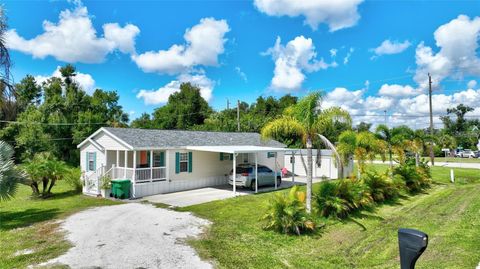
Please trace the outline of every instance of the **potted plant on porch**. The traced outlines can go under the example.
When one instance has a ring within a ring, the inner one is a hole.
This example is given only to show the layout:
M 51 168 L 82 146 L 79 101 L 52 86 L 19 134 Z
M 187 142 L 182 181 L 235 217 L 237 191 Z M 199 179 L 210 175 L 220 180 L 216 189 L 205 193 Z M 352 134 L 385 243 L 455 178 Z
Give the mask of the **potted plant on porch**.
M 100 178 L 100 185 L 101 193 L 102 197 L 107 198 L 105 197 L 110 197 L 111 191 L 111 179 L 109 176 L 105 175 Z

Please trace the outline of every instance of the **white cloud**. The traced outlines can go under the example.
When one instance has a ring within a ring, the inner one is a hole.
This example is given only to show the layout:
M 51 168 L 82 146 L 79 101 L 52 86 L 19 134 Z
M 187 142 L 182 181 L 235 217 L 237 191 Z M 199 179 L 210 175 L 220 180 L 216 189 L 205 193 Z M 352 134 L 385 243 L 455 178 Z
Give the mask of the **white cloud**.
M 434 33 L 436 45 L 440 49 L 437 53 L 430 47 L 425 45 L 423 42 L 418 45 L 416 51 L 416 58 L 417 68 L 415 76 L 415 80 L 422 88 L 426 88 L 428 84 L 428 79 L 427 74 L 431 73 L 433 82 L 435 87 L 442 80 L 447 77 L 462 77 L 467 75 L 480 76 L 480 59 L 477 55 L 477 50 L 479 46 L 480 30 L 480 17 L 476 17 L 472 19 L 464 15 L 460 15 L 446 24 L 440 26 Z
M 333 48 L 331 49 L 329 50 L 331 51 L 329 51 L 332 58 L 336 57 L 338 50 Z
M 268 49 L 263 55 L 270 55 L 275 62 L 274 75 L 271 81 L 271 88 L 276 91 L 280 91 L 289 92 L 299 90 L 305 78 L 304 72 L 315 72 L 321 69 L 326 69 L 329 67 L 334 65 L 325 63 L 323 59 L 316 59 L 316 52 L 312 40 L 303 36 L 299 36 L 290 41 L 284 46 L 281 43 L 280 37 L 277 37 L 274 47 Z
M 304 23 L 308 25 L 314 30 L 316 30 L 319 24 L 323 23 L 327 24 L 331 32 L 338 30 L 354 26 L 360 18 L 358 11 L 358 7 L 364 0 L 334 0 L 336 1 L 327 0 L 255 0 L 254 3 L 258 10 L 270 16 L 285 16 L 294 17 L 301 16 L 305 17 Z
M 477 85 L 477 81 L 475 80 L 471 80 L 467 83 L 467 87 L 470 89 L 474 89 Z
M 199 65 L 208 66 L 214 66 L 218 65 L 218 56 L 224 52 L 225 34 L 230 31 L 228 24 L 225 20 L 216 20 L 213 18 L 202 18 L 200 23 L 185 31 L 184 38 L 187 44 L 181 45 L 174 44 L 167 50 L 150 51 L 137 55 L 132 55 L 133 60 L 143 71 L 174 75 L 191 71 L 192 68 Z
M 236 72 L 243 81 L 246 82 L 248 81 L 246 74 L 242 71 L 241 72 L 241 68 L 237 66 L 236 68 L 235 66 L 235 70 Z
M 387 119 L 389 126 L 397 126 L 403 124 L 407 125 L 414 129 L 427 127 L 429 123 L 429 116 L 428 95 L 424 94 L 418 94 L 414 96 L 402 95 L 389 95 L 391 96 L 379 95 L 365 96 L 365 90 L 349 90 L 345 88 L 337 88 L 325 95 L 322 107 L 326 108 L 334 106 L 338 106 L 350 112 L 353 118 L 355 124 L 364 121 L 373 123 L 374 125 L 383 124 L 385 120 L 384 111 L 387 111 L 388 118 Z M 480 108 L 477 107 L 480 102 L 480 90 L 467 89 L 449 95 L 443 94 L 433 94 L 432 97 L 434 120 L 435 127 L 441 127 L 442 125 L 439 115 L 445 115 L 447 108 L 454 107 L 461 103 L 477 109 L 467 114 L 469 116 L 480 116 Z M 401 86 L 403 89 L 412 87 L 408 86 Z
M 60 13 L 58 23 L 54 23 L 46 20 L 43 23 L 43 33 L 28 40 L 18 34 L 15 28 L 6 32 L 6 43 L 9 48 L 13 50 L 17 50 L 27 54 L 31 54 L 35 58 L 43 59 L 49 55 L 60 61 L 72 63 L 76 62 L 89 63 L 99 63 L 104 61 L 107 54 L 111 53 L 118 49 L 123 52 L 132 52 L 135 43 L 134 39 L 139 32 L 139 30 L 136 26 L 129 24 L 122 28 L 117 24 L 104 24 L 104 33 L 105 37 L 98 36 L 90 18 L 86 7 L 78 5 L 72 10 L 66 9 Z
M 375 58 L 382 55 L 388 55 L 401 53 L 411 46 L 411 43 L 407 40 L 406 40 L 402 42 L 396 41 L 392 41 L 388 39 L 382 42 L 379 46 L 370 50 L 376 55 L 371 58 Z
M 211 80 L 203 74 L 182 74 L 177 77 L 177 79 L 170 82 L 156 90 L 147 90 L 143 89 L 138 93 L 136 97 L 144 100 L 145 105 L 154 105 L 163 104 L 167 103 L 169 96 L 174 93 L 180 91 L 180 85 L 183 83 L 189 82 L 199 87 L 201 96 L 207 101 L 211 101 L 213 89 L 215 85 L 215 82 Z
M 399 97 L 403 97 L 417 95 L 419 92 L 419 90 L 415 89 L 409 85 L 388 84 L 383 84 L 380 89 L 379 91 L 379 95 L 384 96 Z
M 353 46 L 352 48 L 351 46 L 349 50 L 346 55 L 347 56 L 345 56 L 343 61 L 344 65 L 348 64 L 349 61 L 352 54 L 353 54 L 354 50 Z
M 76 72 L 76 74 L 73 79 L 76 83 L 77 82 L 82 89 L 89 94 L 92 94 L 96 88 L 95 81 L 91 75 L 86 73 Z M 40 75 L 35 76 L 35 79 L 38 84 L 45 82 L 52 77 L 62 78 L 60 71 L 60 66 L 58 66 L 55 70 L 50 76 L 46 76 Z
M 131 53 L 135 54 L 135 37 L 141 32 L 137 26 L 131 24 L 127 24 L 124 28 L 120 27 L 118 23 L 109 23 L 104 25 L 103 26 L 104 34 L 106 39 L 111 41 L 115 43 L 120 51 L 124 53 Z

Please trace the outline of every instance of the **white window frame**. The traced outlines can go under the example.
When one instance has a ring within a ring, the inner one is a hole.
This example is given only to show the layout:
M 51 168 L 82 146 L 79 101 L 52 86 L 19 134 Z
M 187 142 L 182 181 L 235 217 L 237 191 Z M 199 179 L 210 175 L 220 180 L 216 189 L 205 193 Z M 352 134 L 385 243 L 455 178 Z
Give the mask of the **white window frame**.
M 179 155 L 179 171 L 180 173 L 184 172 L 188 172 L 189 170 L 189 166 L 188 168 L 189 162 L 189 155 L 188 153 L 184 153 L 180 152 Z M 182 163 L 185 163 L 185 170 L 182 170 Z
M 87 162 L 87 171 L 95 171 L 94 167 L 95 165 L 95 152 L 87 152 L 87 157 L 88 155 Z
M 222 160 L 231 160 L 231 154 L 229 153 L 221 153 L 222 155 Z
M 153 151 L 153 160 L 151 160 L 152 162 L 152 167 L 162 167 L 161 164 L 161 152 L 159 151 Z

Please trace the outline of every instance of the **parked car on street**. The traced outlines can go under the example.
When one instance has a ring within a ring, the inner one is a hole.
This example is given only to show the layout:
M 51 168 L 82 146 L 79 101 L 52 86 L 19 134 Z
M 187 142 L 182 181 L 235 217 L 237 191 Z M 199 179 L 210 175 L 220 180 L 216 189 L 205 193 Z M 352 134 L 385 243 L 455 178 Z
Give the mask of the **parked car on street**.
M 255 164 L 241 164 L 236 167 L 236 171 L 235 182 L 236 186 L 245 187 L 250 189 L 255 190 Z M 276 173 L 266 166 L 262 165 L 258 165 L 258 187 L 263 186 L 270 186 L 275 185 L 275 180 L 277 180 L 277 186 L 280 186 L 281 182 L 281 177 L 280 173 L 281 169 L 279 168 L 276 175 L 274 174 Z M 233 172 L 233 168 L 229 174 L 229 184 L 233 186 L 233 178 L 232 176 Z
M 477 153 L 469 149 L 466 149 L 460 152 L 459 153 L 459 157 L 464 158 L 477 158 L 476 154 Z

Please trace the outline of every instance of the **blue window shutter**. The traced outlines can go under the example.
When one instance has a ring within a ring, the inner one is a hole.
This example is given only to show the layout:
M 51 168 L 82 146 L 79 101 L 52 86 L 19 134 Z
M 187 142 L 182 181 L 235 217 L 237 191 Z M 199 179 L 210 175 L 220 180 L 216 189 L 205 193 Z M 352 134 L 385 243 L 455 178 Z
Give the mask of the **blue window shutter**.
M 235 155 L 231 154 L 230 155 L 230 160 L 233 160 L 235 158 L 233 156 Z
M 165 166 L 165 152 L 160 152 L 160 165 L 161 167 Z
M 223 153 L 221 151 L 220 153 L 220 161 L 223 161 L 224 159 Z
M 89 161 L 88 154 L 89 156 L 88 152 L 85 152 L 85 159 L 86 167 L 85 171 L 88 172 L 89 170 Z
M 192 171 L 192 152 L 188 152 L 188 172 L 191 173 Z
M 96 152 L 94 152 L 93 157 L 93 171 L 96 171 Z
M 177 152 L 175 154 L 175 172 L 177 175 L 180 171 L 180 156 L 179 154 L 181 153 Z

